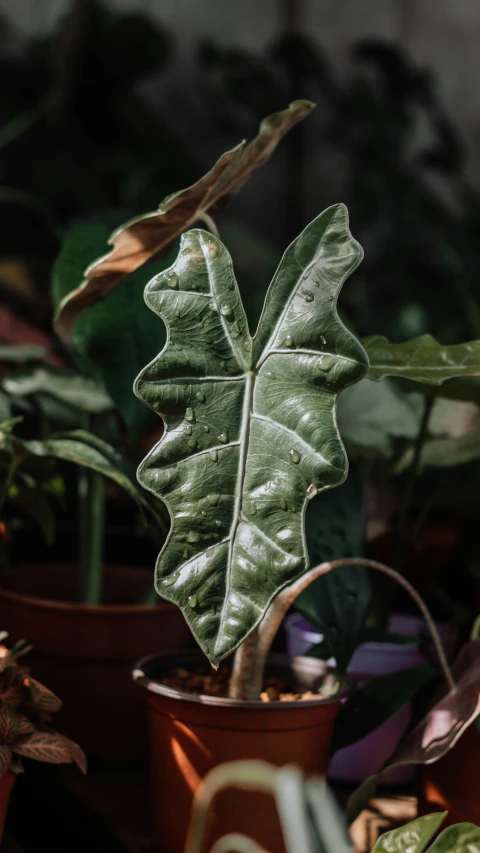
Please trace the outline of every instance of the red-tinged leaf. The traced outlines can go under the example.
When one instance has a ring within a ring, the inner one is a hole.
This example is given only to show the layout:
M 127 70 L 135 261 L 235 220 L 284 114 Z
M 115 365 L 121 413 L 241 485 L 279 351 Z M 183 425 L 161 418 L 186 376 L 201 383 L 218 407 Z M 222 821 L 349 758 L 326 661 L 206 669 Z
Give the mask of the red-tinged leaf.
M 13 759 L 12 753 L 10 749 L 7 745 L 0 745 L 0 778 L 6 775 L 6 773 L 10 770 L 12 765 Z
M 55 732 L 34 732 L 25 742 L 15 747 L 15 752 L 19 755 L 47 763 L 60 764 L 75 762 L 85 773 L 86 762 L 83 753 L 79 747 L 67 738 Z
M 465 730 L 476 718 L 480 712 L 480 639 L 474 639 L 469 641 L 462 649 L 452 669 L 457 685 L 455 692 L 450 692 L 437 700 L 420 723 L 413 729 L 400 746 L 390 763 L 383 768 L 379 773 L 367 778 L 352 795 L 349 800 L 347 810 L 349 819 L 354 820 L 375 793 L 381 779 L 396 766 L 412 764 L 429 764 L 437 761 L 453 748 Z
M 31 721 L 24 715 L 14 711 L 6 706 L 0 707 L 0 743 L 8 746 L 12 748 L 35 731 L 35 727 Z
M 67 342 L 79 314 L 88 306 L 105 297 L 120 280 L 138 268 L 154 256 L 159 257 L 166 254 L 177 237 L 196 222 L 202 214 L 210 209 L 216 211 L 234 195 L 251 174 L 267 161 L 283 136 L 296 124 L 310 113 L 314 105 L 305 99 L 294 102 L 285 110 L 269 116 L 261 123 L 258 136 L 247 145 L 243 143 L 222 155 L 212 169 L 195 184 L 164 199 L 157 210 L 128 221 L 111 235 L 109 242 L 113 247 L 111 252 L 92 263 L 85 272 L 85 277 L 78 287 L 65 297 L 59 305 L 55 319 L 56 331 Z
M 58 712 L 62 706 L 62 700 L 51 691 L 35 679 L 29 678 L 29 685 L 33 703 L 37 709 L 52 714 Z
M 29 696 L 28 680 L 24 670 L 15 666 L 10 666 L 5 671 L 0 674 L 0 706 L 15 709 L 20 707 L 27 701 Z

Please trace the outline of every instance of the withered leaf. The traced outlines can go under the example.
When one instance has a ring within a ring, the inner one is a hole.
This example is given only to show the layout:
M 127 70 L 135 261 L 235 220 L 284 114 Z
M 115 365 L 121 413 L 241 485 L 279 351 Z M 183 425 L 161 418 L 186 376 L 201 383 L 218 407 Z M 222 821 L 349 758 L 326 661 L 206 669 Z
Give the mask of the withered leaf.
M 203 213 L 208 211 L 217 212 L 240 188 L 250 175 L 267 161 L 282 138 L 290 129 L 309 114 L 315 105 L 308 100 L 296 100 L 286 109 L 266 117 L 261 123 L 258 135 L 248 144 L 244 142 L 223 154 L 211 170 L 192 186 L 166 197 L 157 210 L 132 219 L 114 231 L 108 242 L 114 247 L 108 254 L 98 259 L 86 269 L 83 282 L 63 299 L 58 308 L 55 319 L 55 328 L 64 341 L 68 341 L 76 319 L 85 308 L 103 298 L 125 277 L 154 256 L 159 257 L 167 253 L 172 244 L 181 233 L 195 223 Z

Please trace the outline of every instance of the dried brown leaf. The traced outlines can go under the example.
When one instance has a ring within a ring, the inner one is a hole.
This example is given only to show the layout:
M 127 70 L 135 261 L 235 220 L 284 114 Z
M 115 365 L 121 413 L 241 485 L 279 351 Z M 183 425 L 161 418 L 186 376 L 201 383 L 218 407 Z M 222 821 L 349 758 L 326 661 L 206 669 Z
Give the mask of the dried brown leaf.
M 194 224 L 208 210 L 215 212 L 235 194 L 250 175 L 267 161 L 282 138 L 291 128 L 310 113 L 314 105 L 308 100 L 298 100 L 289 105 L 286 110 L 270 115 L 261 122 L 258 135 L 247 146 L 244 142 L 223 154 L 211 170 L 195 184 L 164 199 L 156 211 L 134 218 L 120 227 L 110 236 L 109 243 L 114 246 L 110 253 L 97 260 L 87 268 L 83 282 L 63 299 L 59 306 L 55 319 L 55 327 L 60 336 L 67 342 L 77 318 L 85 308 L 103 298 L 125 277 L 154 256 L 159 257 L 167 253 L 172 244 L 179 234 Z

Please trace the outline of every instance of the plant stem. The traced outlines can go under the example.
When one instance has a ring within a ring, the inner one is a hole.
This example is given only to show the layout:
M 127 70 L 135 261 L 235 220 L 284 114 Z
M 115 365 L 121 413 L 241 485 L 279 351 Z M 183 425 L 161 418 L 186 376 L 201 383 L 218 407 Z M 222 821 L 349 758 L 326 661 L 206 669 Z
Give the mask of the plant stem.
M 271 604 L 264 618 L 258 627 L 258 635 L 254 636 L 255 652 L 253 656 L 250 649 L 243 651 L 242 646 L 249 642 L 250 636 L 237 650 L 230 685 L 229 697 L 234 698 L 258 699 L 262 685 L 266 661 L 273 640 L 287 611 L 299 594 L 311 583 L 322 575 L 332 570 L 346 566 L 364 566 L 381 572 L 401 585 L 408 593 L 419 609 L 428 627 L 437 652 L 439 662 L 450 692 L 456 692 L 456 685 L 445 654 L 439 634 L 433 619 L 425 603 L 417 591 L 403 576 L 393 569 L 379 562 L 365 558 L 346 558 L 321 564 L 311 569 L 292 584 L 281 591 Z
M 396 528 L 395 538 L 392 562 L 396 569 L 401 571 L 408 553 L 408 540 L 406 526 L 412 502 L 414 488 L 420 465 L 422 451 L 427 435 L 429 421 L 433 405 L 435 401 L 435 397 L 424 397 L 424 409 L 418 433 L 415 441 L 413 457 L 408 473 L 400 506 L 399 516 Z M 407 540 L 407 550 L 404 549 Z
M 105 481 L 101 474 L 89 469 L 82 468 L 79 473 L 80 534 L 80 565 L 81 599 L 84 604 L 97 605 L 101 603 L 103 570 L 105 507 Z
M 196 219 L 203 222 L 214 236 L 220 239 L 220 234 L 217 226 L 213 218 L 204 210 L 197 211 Z

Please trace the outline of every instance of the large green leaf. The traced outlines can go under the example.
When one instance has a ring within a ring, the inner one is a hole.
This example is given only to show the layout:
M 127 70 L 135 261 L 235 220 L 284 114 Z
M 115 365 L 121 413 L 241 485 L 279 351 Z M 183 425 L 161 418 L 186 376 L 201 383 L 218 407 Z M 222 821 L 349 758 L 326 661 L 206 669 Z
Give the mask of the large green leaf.
M 43 441 L 35 440 L 16 440 L 26 452 L 41 457 L 45 456 L 63 460 L 93 470 L 116 483 L 136 502 L 139 508 L 151 508 L 150 504 L 136 482 L 128 475 L 128 466 L 121 453 L 101 440 L 81 430 L 71 432 L 53 436 Z
M 337 318 L 336 300 L 344 280 L 362 259 L 361 249 L 349 232 L 347 211 L 341 204 L 325 211 L 288 247 L 269 289 L 256 337 L 251 338 L 227 249 L 209 233 L 195 229 L 184 234 L 176 263 L 146 288 L 146 303 L 167 323 L 168 339 L 164 351 L 141 372 L 135 387 L 137 395 L 165 419 L 165 436 L 139 467 L 139 482 L 166 501 L 173 521 L 170 535 L 157 563 L 156 582 L 159 593 L 180 606 L 198 642 L 213 663 L 231 653 L 259 623 L 277 592 L 303 573 L 308 563 L 305 546 L 304 515 L 308 500 L 318 492 L 344 481 L 348 465 L 334 419 L 337 393 L 364 374 L 368 363 L 363 349 Z
M 151 413 L 137 401 L 132 393 L 132 384 L 140 369 L 152 359 L 165 342 L 165 331 L 145 305 L 143 298 L 143 289 L 148 280 L 171 262 L 173 258 L 164 262 L 151 263 L 129 276 L 111 293 L 102 301 L 88 308 L 78 319 L 73 330 L 70 343 L 83 371 L 89 374 L 101 383 L 119 411 L 129 431 L 132 441 L 136 441 L 149 431 L 156 420 Z M 58 305 L 62 298 L 78 285 L 86 265 L 105 248 L 110 231 L 107 226 L 95 223 L 77 225 L 68 232 L 61 251 L 54 266 L 53 285 L 54 302 Z
M 401 379 L 404 387 L 443 397 L 480 403 L 480 339 L 461 344 L 446 346 L 439 343 L 430 335 L 424 335 L 402 343 L 393 343 L 383 336 L 372 336 L 362 340 L 370 361 L 368 379 L 379 380 L 389 376 Z
M 371 591 L 368 573 L 364 567 L 347 566 L 319 578 L 297 597 L 295 605 L 303 615 L 323 633 L 322 656 L 334 656 L 339 670 L 345 671 L 363 628 Z M 361 477 L 352 469 L 345 483 L 337 488 L 318 495 L 307 508 L 305 525 L 307 546 L 310 564 L 315 565 L 329 560 L 363 555 L 364 548 L 366 515 Z

